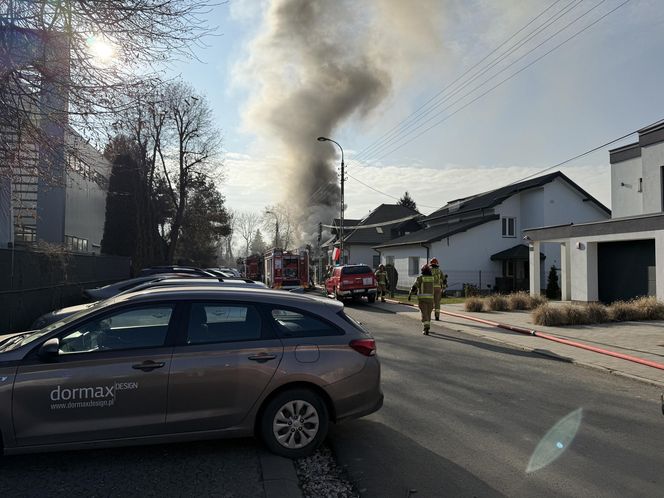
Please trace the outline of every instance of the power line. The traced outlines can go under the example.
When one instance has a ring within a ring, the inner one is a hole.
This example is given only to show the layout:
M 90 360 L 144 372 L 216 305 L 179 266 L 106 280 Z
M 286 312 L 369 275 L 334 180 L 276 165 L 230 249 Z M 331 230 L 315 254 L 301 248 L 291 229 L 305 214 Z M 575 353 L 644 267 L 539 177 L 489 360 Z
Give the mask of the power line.
M 620 141 L 625 139 L 637 133 L 636 130 L 632 132 L 615 139 L 568 159 L 551 166 L 513 182 L 507 185 L 512 185 L 540 175 L 552 169 L 556 168 L 580 158 L 590 154 L 606 147 Z
M 442 89 L 429 99 L 408 117 L 396 125 L 367 147 L 360 151 L 354 160 L 367 155 L 373 149 L 379 148 L 386 142 L 390 142 L 394 136 L 407 129 L 450 97 L 451 95 L 427 109 L 428 105 L 453 87 L 468 74 L 483 63 L 487 59 L 562 0 L 558 0 L 531 20 L 483 58 Z M 509 48 L 507 52 L 482 71 L 478 73 L 469 81 L 464 82 L 452 95 L 483 74 L 496 64 L 518 49 L 535 35 L 542 31 L 569 11 L 572 4 L 577 3 L 571 7 L 573 8 L 583 0 L 573 0 L 565 6 L 555 19 L 551 18 L 543 24 L 539 26 L 518 44 Z
M 377 189 L 360 180 L 349 174 L 347 174 L 348 176 L 357 182 L 374 191 L 385 196 L 389 197 L 398 201 L 401 199 L 397 197 Z M 418 206 L 428 208 L 437 209 L 440 207 L 438 206 L 430 206 L 422 204 Z
M 374 160 L 379 160 L 392 153 L 402 148 L 427 132 L 443 123 L 445 121 L 513 78 L 573 39 L 593 26 L 632 0 L 626 0 L 619 5 L 554 47 L 509 76 L 490 88 L 486 91 L 465 104 L 461 107 L 425 129 L 416 135 L 386 152 Z M 406 137 L 416 131 L 436 117 L 443 113 L 445 109 L 435 115 L 407 134 Z M 489 81 L 487 79 L 483 84 L 477 87 L 448 107 L 450 107 Z M 590 10 L 594 9 L 606 0 L 600 0 L 602 1 Z M 559 31 L 566 29 L 571 23 Z M 589 12 L 587 10 L 581 17 Z M 577 18 L 573 23 L 580 18 Z

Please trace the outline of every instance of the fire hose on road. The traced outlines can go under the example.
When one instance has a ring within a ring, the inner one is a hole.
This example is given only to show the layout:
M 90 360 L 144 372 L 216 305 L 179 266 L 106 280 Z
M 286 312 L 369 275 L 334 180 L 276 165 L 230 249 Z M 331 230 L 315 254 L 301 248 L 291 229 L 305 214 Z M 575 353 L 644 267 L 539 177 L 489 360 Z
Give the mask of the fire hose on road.
M 532 336 L 571 346 L 605 355 L 614 357 L 658 369 L 664 370 L 664 364 L 649 360 L 592 346 L 575 341 L 562 338 L 534 330 L 522 327 L 510 325 L 447 311 L 441 310 L 442 314 L 481 323 L 515 332 Z

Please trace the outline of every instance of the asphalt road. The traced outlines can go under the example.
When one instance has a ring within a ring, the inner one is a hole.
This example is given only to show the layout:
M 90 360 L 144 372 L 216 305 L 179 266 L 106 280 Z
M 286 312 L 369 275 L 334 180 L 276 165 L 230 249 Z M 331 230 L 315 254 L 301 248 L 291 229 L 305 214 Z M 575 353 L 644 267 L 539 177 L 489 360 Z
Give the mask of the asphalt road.
M 0 497 L 38 497 L 84 496 L 88 498 L 97 497 L 126 496 L 193 497 L 206 496 L 237 498 L 251 498 L 264 496 L 259 459 L 260 444 L 252 439 L 238 439 L 86 451 L 78 451 L 15 456 L 0 458 Z
M 645 384 L 477 338 L 434 325 L 431 337 L 422 336 L 417 320 L 383 310 L 380 305 L 356 304 L 346 306 L 347 313 L 362 322 L 377 340 L 386 403 L 379 413 L 335 427 L 329 439 L 338 459 L 361 494 L 368 497 L 547 496 L 611 497 L 664 496 L 664 421 L 658 389 Z

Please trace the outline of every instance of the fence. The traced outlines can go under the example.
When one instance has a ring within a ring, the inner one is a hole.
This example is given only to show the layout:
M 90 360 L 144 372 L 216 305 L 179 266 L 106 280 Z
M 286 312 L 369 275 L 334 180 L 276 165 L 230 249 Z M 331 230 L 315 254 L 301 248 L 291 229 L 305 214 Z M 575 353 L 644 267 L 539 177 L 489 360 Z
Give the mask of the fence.
M 82 291 L 87 288 L 95 287 L 128 278 L 130 271 L 130 259 L 125 257 L 78 254 L 56 251 L 41 252 L 18 248 L 14 249 L 0 249 L 0 334 L 15 331 L 26 330 L 35 319 L 44 313 L 60 308 L 79 304 L 84 301 Z
M 447 291 L 452 292 L 457 291 L 461 292 L 464 288 L 464 284 L 469 284 L 478 288 L 478 290 L 486 291 L 494 289 L 496 283 L 496 279 L 502 276 L 501 272 L 481 270 L 448 270 L 443 267 L 443 272 L 448 275 L 447 284 Z M 407 276 L 403 278 L 399 275 L 398 290 L 409 290 L 417 276 Z

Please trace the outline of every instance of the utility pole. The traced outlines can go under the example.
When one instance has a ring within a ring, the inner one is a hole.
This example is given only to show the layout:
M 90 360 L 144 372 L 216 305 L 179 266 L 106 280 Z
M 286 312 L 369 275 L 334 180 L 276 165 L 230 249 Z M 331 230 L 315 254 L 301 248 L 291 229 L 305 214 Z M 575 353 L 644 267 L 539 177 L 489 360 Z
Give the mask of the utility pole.
M 337 145 L 341 152 L 341 183 L 340 216 L 339 236 L 340 256 L 340 262 L 343 266 L 344 260 L 344 236 L 343 238 L 344 230 L 344 192 L 345 174 L 344 153 L 343 149 L 339 143 L 329 138 L 320 136 L 316 139 L 321 142 L 329 141 Z

